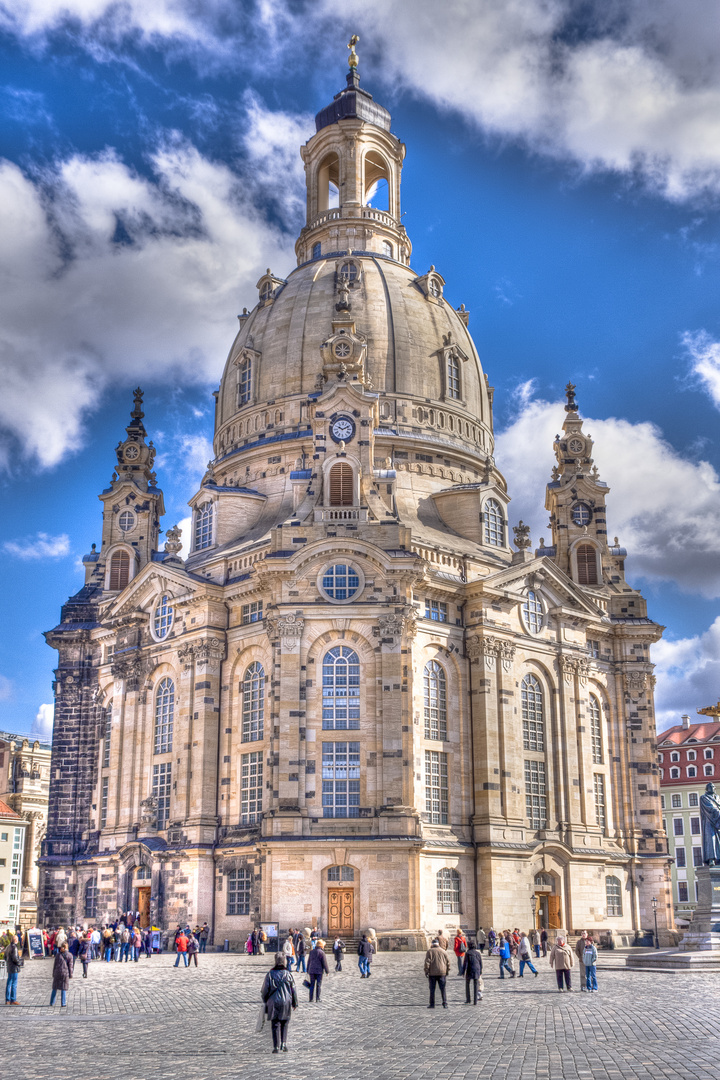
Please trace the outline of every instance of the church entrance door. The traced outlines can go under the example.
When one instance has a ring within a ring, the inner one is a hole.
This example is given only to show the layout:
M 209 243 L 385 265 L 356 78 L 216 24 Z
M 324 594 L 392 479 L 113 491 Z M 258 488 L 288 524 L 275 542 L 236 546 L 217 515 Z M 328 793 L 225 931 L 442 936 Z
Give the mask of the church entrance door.
M 329 935 L 334 933 L 350 935 L 354 932 L 354 891 L 350 889 L 330 889 L 328 896 L 328 910 L 329 914 L 328 925 Z
M 139 913 L 139 921 L 141 928 L 146 929 L 150 924 L 150 909 L 151 887 L 138 887 L 138 902 L 137 909 Z
M 550 895 L 548 898 L 548 925 L 549 929 L 560 929 L 562 924 L 560 910 L 560 897 Z

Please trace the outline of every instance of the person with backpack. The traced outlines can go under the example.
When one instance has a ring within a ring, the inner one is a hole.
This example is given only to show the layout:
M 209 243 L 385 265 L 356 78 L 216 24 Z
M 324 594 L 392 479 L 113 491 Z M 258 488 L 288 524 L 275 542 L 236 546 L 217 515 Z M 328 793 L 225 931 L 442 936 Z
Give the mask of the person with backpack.
M 286 967 L 286 959 L 284 953 L 277 953 L 275 957 L 275 966 L 266 976 L 260 994 L 265 1005 L 265 1013 L 271 1025 L 273 1044 L 273 1053 L 288 1052 L 287 1034 L 292 1012 L 297 1009 L 298 1001 L 294 979 Z
M 475 942 L 471 939 L 463 959 L 463 973 L 465 977 L 466 1003 L 476 1005 L 478 1001 L 482 999 L 482 994 L 484 987 L 482 976 L 482 955 Z M 471 1001 L 471 981 L 473 985 Z
M 458 968 L 458 976 L 462 978 L 463 970 L 463 962 L 465 954 L 467 951 L 467 941 L 462 929 L 458 928 L 454 940 L 454 951 L 456 956 Z
M 586 979 L 586 990 L 590 993 L 597 993 L 598 991 L 596 972 L 596 968 L 598 957 L 597 949 L 591 936 L 588 935 L 585 941 L 583 957 Z
M 537 978 L 538 972 L 532 962 L 532 956 L 530 942 L 527 934 L 523 932 L 520 938 L 520 942 L 518 946 L 518 955 L 520 963 L 519 977 L 523 978 L 524 967 L 527 965 Z
M 18 976 L 23 964 L 18 947 L 19 937 L 13 934 L 5 948 L 4 953 L 7 975 L 5 995 L 6 1005 L 17 1005 L 17 990 Z
M 338 972 L 342 971 L 342 959 L 346 947 L 344 941 L 338 936 L 336 936 L 333 946 L 333 951 L 335 962 L 335 971 Z

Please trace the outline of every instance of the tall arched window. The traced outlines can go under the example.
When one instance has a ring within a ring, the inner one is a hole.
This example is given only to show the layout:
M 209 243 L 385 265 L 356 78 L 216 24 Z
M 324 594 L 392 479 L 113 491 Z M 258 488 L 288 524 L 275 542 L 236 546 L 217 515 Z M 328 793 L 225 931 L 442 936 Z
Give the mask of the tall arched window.
M 174 682 L 168 678 L 163 678 L 156 691 L 155 708 L 154 753 L 159 754 L 172 751 L 174 713 Z
M 110 562 L 109 590 L 120 590 L 127 586 L 129 579 L 130 562 L 129 555 L 125 550 L 115 551 Z
M 97 916 L 99 891 L 96 878 L 92 878 L 86 883 L 84 895 L 84 918 L 96 920 Z
M 589 704 L 590 733 L 591 737 L 592 759 L 594 764 L 603 764 L 602 734 L 600 705 L 598 700 L 594 695 L 590 695 Z
M 245 673 L 242 685 L 242 742 L 257 741 L 264 739 L 264 670 L 261 664 L 257 661 L 250 664 Z
M 425 737 L 429 739 L 447 740 L 447 732 L 446 676 L 443 668 L 437 661 L 433 660 L 426 664 L 424 670 L 424 699 Z
M 249 402 L 251 397 L 252 377 L 252 359 L 247 355 L 238 367 L 238 405 L 242 405 Z
M 610 876 L 606 878 L 606 896 L 607 916 L 622 916 L 622 902 L 621 881 L 616 877 Z
M 454 352 L 450 352 L 447 357 L 447 397 L 455 399 L 460 399 L 460 370 L 458 357 Z
M 484 543 L 491 546 L 504 546 L 504 523 L 502 511 L 500 504 L 495 499 L 487 499 L 485 503 L 483 516 L 484 528 Z
M 213 541 L 213 505 L 210 500 L 196 509 L 195 534 L 195 549 L 200 550 L 205 549 L 211 546 Z
M 438 913 L 449 914 L 460 914 L 460 875 L 455 869 L 443 868 L 437 874 L 437 889 Z
M 331 467 L 329 477 L 329 506 L 352 506 L 354 502 L 354 483 L 353 470 L 347 462 L 338 462 Z
M 322 725 L 323 729 L 358 729 L 360 712 L 360 668 L 358 654 L 347 646 L 336 646 L 327 652 L 323 660 L 323 708 Z
M 521 698 L 523 729 L 523 745 L 525 750 L 538 751 L 544 751 L 543 693 L 539 681 L 530 673 L 523 678 L 521 686 Z
M 576 553 L 578 572 L 578 583 L 584 585 L 594 585 L 598 584 L 597 556 L 596 550 L 592 544 L 582 544 L 577 547 Z
M 105 768 L 109 767 L 110 763 L 111 733 L 112 735 L 112 702 L 110 702 L 105 709 L 105 723 L 103 737 L 103 752 L 102 767 Z

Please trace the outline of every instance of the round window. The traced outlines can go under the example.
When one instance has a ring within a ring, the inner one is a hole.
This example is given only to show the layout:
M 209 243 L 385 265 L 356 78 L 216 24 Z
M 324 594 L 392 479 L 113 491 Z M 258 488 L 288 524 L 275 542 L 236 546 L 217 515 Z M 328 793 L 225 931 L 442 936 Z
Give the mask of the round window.
M 119 527 L 124 533 L 129 531 L 135 526 L 135 517 L 132 511 L 126 510 L 119 515 L 118 522 Z
M 171 600 L 169 596 L 163 595 L 156 607 L 153 618 L 153 625 L 155 636 L 160 639 L 164 638 L 169 633 L 173 620 L 173 608 L 171 604 Z
M 335 564 L 322 571 L 319 583 L 321 590 L 328 599 L 338 602 L 344 602 L 350 600 L 359 593 L 364 583 L 361 572 L 351 564 Z
M 347 358 L 350 354 L 351 349 L 349 343 L 345 341 L 341 341 L 335 345 L 334 350 L 335 355 L 339 358 Z
M 124 450 L 124 456 L 125 460 L 136 460 L 139 456 L 139 448 L 135 444 L 131 444 L 126 446 Z
M 590 522 L 592 517 L 592 513 L 589 507 L 583 503 L 577 503 L 572 510 L 572 517 L 575 524 L 581 527 L 588 525 Z

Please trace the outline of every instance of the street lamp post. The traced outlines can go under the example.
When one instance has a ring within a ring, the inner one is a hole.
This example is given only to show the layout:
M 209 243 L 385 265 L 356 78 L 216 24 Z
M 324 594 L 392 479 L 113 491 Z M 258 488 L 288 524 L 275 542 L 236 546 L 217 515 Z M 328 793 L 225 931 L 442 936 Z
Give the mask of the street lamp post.
M 655 949 L 659 949 L 658 925 L 657 924 L 657 910 L 658 900 L 654 896 L 651 900 L 654 916 L 655 945 Z
M 535 894 L 533 894 L 530 899 L 531 903 L 532 917 L 532 927 L 534 931 L 536 928 L 536 918 L 537 898 Z

